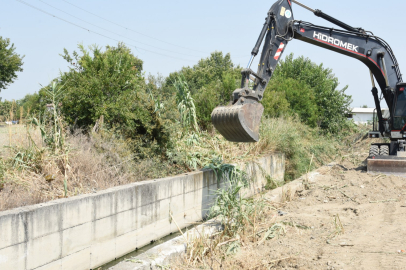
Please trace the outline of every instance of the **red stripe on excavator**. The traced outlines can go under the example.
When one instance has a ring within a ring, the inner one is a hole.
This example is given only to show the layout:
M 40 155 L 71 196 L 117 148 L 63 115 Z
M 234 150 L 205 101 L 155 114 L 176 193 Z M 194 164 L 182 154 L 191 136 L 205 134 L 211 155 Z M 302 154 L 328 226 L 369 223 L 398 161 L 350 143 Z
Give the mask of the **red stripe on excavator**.
M 283 50 L 285 46 L 286 45 L 282 42 L 281 42 L 279 47 L 274 57 L 275 60 L 278 60 L 280 56 L 281 55 Z
M 385 76 L 385 75 L 380 66 L 372 59 L 371 58 L 364 55 L 360 53 L 349 50 L 345 48 L 343 48 L 339 46 L 332 44 L 316 38 L 313 38 L 316 40 L 329 45 L 339 48 L 343 50 L 345 50 L 359 55 L 365 57 L 371 61 L 380 69 L 381 73 Z
M 289 5 L 291 6 L 291 4 L 290 0 L 288 0 Z

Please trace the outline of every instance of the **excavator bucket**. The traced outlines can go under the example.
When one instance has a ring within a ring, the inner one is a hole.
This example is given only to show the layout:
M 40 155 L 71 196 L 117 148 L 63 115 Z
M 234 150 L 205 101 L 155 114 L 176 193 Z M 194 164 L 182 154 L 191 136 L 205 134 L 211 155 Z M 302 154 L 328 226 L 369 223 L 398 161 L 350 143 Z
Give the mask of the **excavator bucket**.
M 375 156 L 377 157 L 368 158 L 367 163 L 367 167 L 368 173 L 375 174 L 379 174 L 394 175 L 404 177 L 406 177 L 406 157 L 390 156 Z
M 259 139 L 259 134 L 260 122 L 264 109 L 261 103 L 248 103 L 243 105 L 221 106 L 214 109 L 211 116 L 213 125 L 228 141 L 237 142 L 257 142 Z

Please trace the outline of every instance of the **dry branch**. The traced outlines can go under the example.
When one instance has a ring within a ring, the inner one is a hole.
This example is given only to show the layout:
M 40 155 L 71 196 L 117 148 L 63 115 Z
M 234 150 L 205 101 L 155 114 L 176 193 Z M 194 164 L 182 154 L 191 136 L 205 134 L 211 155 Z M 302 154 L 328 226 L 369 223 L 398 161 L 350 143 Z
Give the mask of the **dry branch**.
M 238 238 L 235 238 L 231 239 L 227 241 L 221 243 L 216 246 L 219 247 L 220 247 L 227 244 L 231 242 L 234 242 L 240 240 Z
M 255 269 L 259 267 L 273 263 L 280 262 L 280 261 L 289 259 L 292 257 L 287 257 L 283 258 L 275 260 L 265 263 L 263 263 L 259 265 L 255 266 L 249 269 L 252 270 L 250 269 Z

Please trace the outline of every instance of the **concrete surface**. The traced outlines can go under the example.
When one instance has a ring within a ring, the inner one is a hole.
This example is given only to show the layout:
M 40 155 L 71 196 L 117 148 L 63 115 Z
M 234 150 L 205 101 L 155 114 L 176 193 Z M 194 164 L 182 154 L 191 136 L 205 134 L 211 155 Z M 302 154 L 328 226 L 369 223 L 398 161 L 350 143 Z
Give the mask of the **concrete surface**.
M 165 269 L 165 267 L 169 265 L 171 259 L 174 258 L 180 254 L 186 252 L 187 242 L 192 240 L 196 237 L 203 236 L 208 236 L 220 231 L 221 231 L 222 227 L 220 222 L 213 219 L 202 224 L 188 231 L 184 232 L 184 235 L 181 235 L 155 247 L 138 256 L 124 260 L 114 266 L 107 268 L 110 270 L 152 270 Z
M 178 230 L 173 220 L 183 229 L 192 223 L 204 219 L 209 208 L 215 199 L 215 191 L 225 184 L 216 179 L 215 173 L 210 170 L 189 173 L 167 178 L 145 181 L 117 187 L 93 194 L 83 195 L 15 209 L 0 213 L 0 270 L 24 270 L 93 269 L 122 256 Z M 266 183 L 266 176 L 278 180 L 283 180 L 285 162 L 283 154 L 276 154 L 271 156 L 261 158 L 245 165 L 245 170 L 253 177 L 254 182 L 251 188 L 244 193 L 248 196 L 263 190 Z
M 186 252 L 187 244 L 185 238 L 181 235 L 153 248 L 140 255 L 124 260 L 113 266 L 108 268 L 110 270 L 155 270 L 164 269 L 170 264 L 170 260 L 181 254 Z M 320 174 L 316 171 L 315 171 L 304 175 L 301 177 L 280 187 L 265 193 L 264 198 L 269 201 L 279 203 L 283 201 L 288 196 L 292 196 L 299 190 L 304 190 L 304 183 L 312 184 L 316 182 L 316 176 Z M 192 239 L 197 236 L 204 235 L 211 235 L 221 230 L 221 226 L 219 222 L 214 219 L 206 222 L 196 227 L 192 230 L 185 232 L 186 239 Z M 322 167 L 331 168 L 335 163 L 330 164 Z

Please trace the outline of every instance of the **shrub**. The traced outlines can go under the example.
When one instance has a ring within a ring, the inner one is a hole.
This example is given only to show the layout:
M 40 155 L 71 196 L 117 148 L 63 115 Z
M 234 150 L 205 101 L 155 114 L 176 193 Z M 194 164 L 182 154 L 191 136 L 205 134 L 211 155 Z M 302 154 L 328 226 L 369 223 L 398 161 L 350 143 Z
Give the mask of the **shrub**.
M 95 46 L 87 50 L 79 44 L 79 53 L 74 51 L 71 56 L 65 48 L 63 57 L 70 65 L 69 71 L 62 74 L 58 80 L 66 90 L 61 101 L 61 111 L 66 121 L 73 128 L 80 128 L 86 131 L 95 124 L 98 119 L 104 119 L 103 124 L 104 128 L 113 130 L 121 136 L 129 140 L 129 142 L 141 156 L 149 155 L 153 152 L 157 151 L 161 153 L 167 146 L 169 139 L 169 123 L 170 119 L 166 118 L 163 102 L 156 93 L 152 91 L 153 82 L 147 85 L 142 74 L 143 62 L 132 54 L 129 48 L 119 42 L 117 47 L 107 46 L 105 52 Z
M 285 153 L 286 157 L 286 163 L 285 180 L 288 181 L 295 179 L 308 171 L 326 163 L 333 159 L 337 154 L 339 150 L 339 142 L 322 133 L 320 129 L 316 128 L 312 128 L 306 125 L 296 118 L 291 116 L 286 116 L 281 118 L 266 118 L 262 121 L 260 134 L 261 138 L 252 151 L 254 153 L 269 151 Z M 313 162 L 311 162 L 313 155 Z
M 24 57 L 19 55 L 15 52 L 15 48 L 13 43 L 10 43 L 10 39 L 4 38 L 0 36 L 0 91 L 5 88 L 10 84 L 14 82 L 17 77 L 16 73 L 23 71 L 22 67 L 23 63 L 22 61 Z
M 348 123 L 346 116 L 349 112 L 351 101 L 351 96 L 345 94 L 347 86 L 342 89 L 337 89 L 339 83 L 338 78 L 334 76 L 331 69 L 325 68 L 322 64 L 317 65 L 308 58 L 302 56 L 294 59 L 292 53 L 280 62 L 273 75 L 271 82 L 267 88 L 270 90 L 275 87 L 275 83 L 288 93 L 291 92 L 297 92 L 296 96 L 285 96 L 290 105 L 290 108 L 300 116 L 302 120 L 305 115 L 311 116 L 309 120 L 304 121 L 313 126 L 316 118 L 317 124 L 324 130 L 331 133 L 338 133 L 341 129 L 346 127 Z M 300 95 L 305 99 L 310 97 L 315 103 L 317 107 L 317 110 L 311 109 L 313 106 L 306 101 L 300 101 Z M 308 103 L 304 106 L 299 106 L 296 110 L 294 107 L 298 101 Z M 292 83 L 292 79 L 298 82 L 296 84 Z M 291 83 L 280 83 L 285 80 Z
M 269 88 L 273 90 L 268 93 L 266 93 L 262 102 L 265 108 L 265 115 L 273 117 L 289 114 L 297 114 L 301 121 L 312 127 L 316 127 L 319 113 L 314 94 L 312 89 L 306 83 L 290 78 L 284 78 L 278 77 L 271 81 Z
M 174 84 L 179 76 L 183 76 L 189 88 L 191 95 L 195 101 L 197 121 L 200 127 L 205 130 L 211 130 L 211 111 L 217 106 L 226 104 L 230 102 L 231 95 L 234 90 L 239 87 L 241 76 L 240 72 L 241 70 L 240 66 L 235 67 L 231 60 L 230 54 L 223 55 L 223 52 L 214 52 L 208 58 L 200 60 L 197 64 L 192 67 L 184 67 L 178 72 L 171 73 L 168 77 L 164 86 L 165 92 L 169 92 L 171 88 L 174 88 Z

